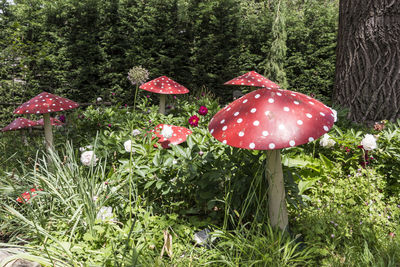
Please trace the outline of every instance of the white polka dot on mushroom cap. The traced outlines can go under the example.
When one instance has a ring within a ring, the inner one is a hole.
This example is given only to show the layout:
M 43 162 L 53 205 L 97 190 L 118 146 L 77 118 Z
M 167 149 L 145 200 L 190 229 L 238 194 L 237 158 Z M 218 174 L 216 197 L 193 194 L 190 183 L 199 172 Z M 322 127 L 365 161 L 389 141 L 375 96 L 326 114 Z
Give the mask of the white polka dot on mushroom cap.
M 268 101 L 270 103 L 274 103 L 274 99 L 273 98 L 269 98 Z
M 255 126 L 259 126 L 260 122 L 256 120 L 256 121 L 253 122 L 254 127 Z
M 237 120 L 237 123 L 241 123 L 243 120 L 244 119 L 240 118 Z
M 250 112 L 253 113 L 257 112 L 256 111 L 256 108 L 252 108 Z
M 269 135 L 268 131 L 263 131 L 262 134 L 264 136 L 268 136 Z
M 257 100 L 260 96 L 260 94 L 256 94 L 255 97 Z
M 293 147 L 294 145 L 295 147 L 295 141 L 293 140 L 292 139 L 289 143 L 289 145 Z
M 299 125 L 303 125 L 303 121 L 302 120 L 298 120 L 297 123 Z
M 238 135 L 241 137 L 244 136 L 244 132 L 242 131 L 240 132 L 239 133 Z
M 236 112 L 232 115 L 237 116 L 239 115 L 239 112 Z
M 309 137 L 308 140 L 310 142 L 314 141 L 314 138 L 313 137 Z
M 325 131 L 329 131 L 329 128 L 327 126 L 323 126 L 323 128 Z
M 312 115 L 308 113 L 306 113 L 306 115 L 308 118 L 312 118 Z
M 248 99 L 246 99 L 242 102 L 245 103 L 249 102 L 248 101 Z
M 254 149 L 255 148 L 255 144 L 254 143 L 250 143 L 249 146 L 249 148 Z
M 290 109 L 289 107 L 284 107 L 283 110 L 287 112 L 291 110 Z
M 228 128 L 226 125 L 221 129 L 224 131 Z
M 219 122 L 222 124 L 225 122 L 225 119 L 224 119 Z
M 270 143 L 269 146 L 270 149 L 274 149 L 275 148 L 275 144 L 274 143 Z

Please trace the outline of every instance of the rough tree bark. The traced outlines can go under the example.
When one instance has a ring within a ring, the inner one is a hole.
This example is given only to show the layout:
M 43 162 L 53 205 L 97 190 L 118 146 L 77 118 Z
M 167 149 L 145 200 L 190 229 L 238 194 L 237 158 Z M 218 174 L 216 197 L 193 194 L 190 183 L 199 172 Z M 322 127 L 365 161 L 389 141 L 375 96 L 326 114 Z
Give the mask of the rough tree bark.
M 333 100 L 335 104 L 349 108 L 349 119 L 359 122 L 372 122 L 384 119 L 394 120 L 400 117 L 400 0 L 340 0 L 338 41 L 337 48 L 336 73 Z

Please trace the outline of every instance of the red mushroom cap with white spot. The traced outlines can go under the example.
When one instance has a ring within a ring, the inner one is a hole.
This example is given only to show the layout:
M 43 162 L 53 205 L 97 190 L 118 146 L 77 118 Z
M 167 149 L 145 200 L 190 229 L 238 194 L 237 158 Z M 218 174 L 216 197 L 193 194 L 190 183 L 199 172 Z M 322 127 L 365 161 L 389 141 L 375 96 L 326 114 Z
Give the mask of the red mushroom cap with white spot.
M 160 124 L 156 126 L 152 132 L 154 132 L 159 139 L 158 142 L 161 143 L 161 144 L 163 148 L 167 148 L 170 144 L 176 145 L 186 141 L 187 137 L 193 132 L 191 130 L 184 127 L 177 126 L 165 124 Z M 170 126 L 173 132 L 171 137 L 167 139 L 161 134 L 162 130 L 163 130 L 164 126 Z
M 162 76 L 155 79 L 145 83 L 140 86 L 139 88 L 150 92 L 162 94 L 185 94 L 189 92 L 189 90 L 185 87 L 169 78 L 165 76 Z
M 226 85 L 233 85 L 250 86 L 266 88 L 271 89 L 276 89 L 280 88 L 280 86 L 254 71 L 249 71 L 251 72 L 246 73 L 227 82 L 223 84 Z
M 18 118 L 5 127 L 0 130 L 4 132 L 7 131 L 18 130 L 20 129 L 32 127 L 37 125 L 37 122 L 24 118 Z
M 306 95 L 288 90 L 274 89 L 258 89 L 236 100 L 218 112 L 211 120 L 208 127 L 210 132 L 217 140 L 234 147 L 257 150 L 267 150 L 278 149 L 295 146 L 310 142 L 318 138 L 327 132 L 334 125 L 334 115 L 330 109 L 322 103 Z
M 75 102 L 68 99 L 57 96 L 47 92 L 43 92 L 28 101 L 24 103 L 15 110 L 14 113 L 19 114 L 41 114 L 60 111 L 76 108 L 80 105 Z
M 51 117 L 50 119 L 51 125 L 55 126 L 59 126 L 65 124 L 59 120 L 55 118 Z M 43 126 L 44 124 L 44 120 L 43 118 L 37 121 L 38 126 L 39 125 Z

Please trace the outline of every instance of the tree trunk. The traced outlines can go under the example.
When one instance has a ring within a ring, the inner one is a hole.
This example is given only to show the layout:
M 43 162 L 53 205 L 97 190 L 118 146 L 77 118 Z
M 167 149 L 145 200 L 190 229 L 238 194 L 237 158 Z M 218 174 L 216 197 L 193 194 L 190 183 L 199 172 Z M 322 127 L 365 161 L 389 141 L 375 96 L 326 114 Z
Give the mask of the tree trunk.
M 394 120 L 400 117 L 400 0 L 340 0 L 338 41 L 337 48 L 336 73 L 333 97 L 334 103 L 349 109 L 349 119 L 354 121 L 370 123 L 384 119 Z

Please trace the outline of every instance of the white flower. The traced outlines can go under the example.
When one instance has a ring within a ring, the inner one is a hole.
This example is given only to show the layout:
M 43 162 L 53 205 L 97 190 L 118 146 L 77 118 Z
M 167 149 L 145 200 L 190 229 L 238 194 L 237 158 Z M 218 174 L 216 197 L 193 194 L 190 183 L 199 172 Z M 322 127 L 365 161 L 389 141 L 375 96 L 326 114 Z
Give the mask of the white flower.
M 97 159 L 96 156 L 93 151 L 86 151 L 81 154 L 81 160 L 82 164 L 86 166 L 90 166 L 92 163 L 94 167 L 95 165 L 96 167 L 96 163 Z
M 172 137 L 173 133 L 172 127 L 170 126 L 164 125 L 163 129 L 162 130 L 161 135 L 166 139 L 168 139 Z
M 320 141 L 320 144 L 321 146 L 329 148 L 334 146 L 336 142 L 332 139 L 330 137 L 328 134 L 324 134 L 324 135 Z
M 139 135 L 141 132 L 140 130 L 136 129 L 132 131 L 132 135 L 135 136 Z
M 174 163 L 174 165 L 178 163 L 178 162 L 175 158 L 172 162 L 173 165 Z
M 364 138 L 362 139 L 361 144 L 365 150 L 372 150 L 377 148 L 376 138 L 372 135 L 370 134 L 366 134 Z
M 101 207 L 97 214 L 96 219 L 99 219 L 103 221 L 110 220 L 108 221 L 113 221 L 114 218 L 112 210 L 112 207 L 102 206 L 104 207 Z
M 101 102 L 102 100 L 101 96 L 100 98 L 99 96 L 96 100 L 97 102 Z
M 128 140 L 124 142 L 124 147 L 126 152 L 130 153 L 132 153 L 130 152 L 135 153 L 135 151 L 132 147 L 132 141 L 130 140 Z

